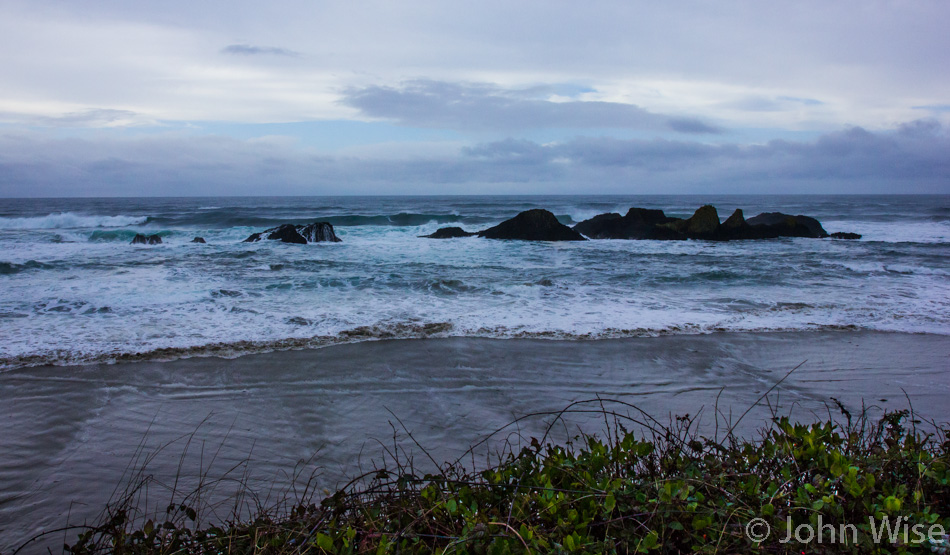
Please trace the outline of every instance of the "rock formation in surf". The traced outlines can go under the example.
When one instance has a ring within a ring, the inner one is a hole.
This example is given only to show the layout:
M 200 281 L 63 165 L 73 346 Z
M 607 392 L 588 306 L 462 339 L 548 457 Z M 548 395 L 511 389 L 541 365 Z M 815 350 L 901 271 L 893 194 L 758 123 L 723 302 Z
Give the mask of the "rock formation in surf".
M 764 213 L 749 219 L 747 223 L 756 231 L 756 228 L 768 234 L 775 233 L 777 237 L 801 237 L 824 238 L 829 236 L 823 228 L 817 219 L 802 215 L 794 216 L 778 212 L 770 213 Z
M 202 237 L 198 236 L 199 237 L 195 237 L 190 243 L 206 244 L 206 240 Z
M 674 238 L 672 232 L 665 228 L 659 228 L 658 225 L 667 223 L 677 220 L 666 216 L 662 210 L 645 209 L 633 207 L 629 209 L 626 215 L 622 216 L 617 213 L 606 213 L 576 224 L 573 229 L 592 239 L 655 239 Z
M 445 227 L 439 229 L 433 233 L 428 235 L 420 236 L 425 238 L 442 239 L 466 237 L 477 235 L 475 232 L 467 232 L 459 227 Z
M 304 244 L 315 242 L 342 242 L 334 233 L 332 224 L 326 222 L 317 222 L 305 225 L 286 224 L 250 235 L 244 242 L 255 242 L 263 240 L 278 240 L 285 243 Z
M 659 224 L 659 226 L 673 231 L 683 237 L 693 239 L 714 239 L 718 238 L 720 223 L 716 208 L 710 205 L 704 205 L 698 209 L 690 218 L 685 220 L 679 219 L 663 224 Z
M 156 234 L 151 235 L 147 236 L 142 234 L 136 234 L 134 238 L 132 239 L 131 244 L 140 244 L 151 245 L 162 244 L 162 240 L 160 236 Z
M 534 209 L 519 213 L 518 215 L 495 226 L 477 233 L 479 237 L 494 239 L 506 239 L 536 241 L 582 241 L 586 240 L 580 233 L 559 222 L 552 212 L 542 209 Z
M 642 239 L 675 240 L 695 239 L 719 241 L 792 237 L 824 238 L 830 236 L 816 219 L 802 215 L 794 216 L 777 212 L 760 214 L 746 221 L 741 209 L 736 209 L 725 222 L 720 223 L 717 209 L 709 204 L 701 207 L 688 219 L 673 218 L 665 215 L 663 211 L 639 208 L 631 208 L 625 216 L 614 213 L 602 214 L 576 224 L 573 229 L 593 239 Z
M 861 239 L 863 235 L 859 234 L 850 232 L 837 232 L 829 234 L 832 239 L 856 240 Z

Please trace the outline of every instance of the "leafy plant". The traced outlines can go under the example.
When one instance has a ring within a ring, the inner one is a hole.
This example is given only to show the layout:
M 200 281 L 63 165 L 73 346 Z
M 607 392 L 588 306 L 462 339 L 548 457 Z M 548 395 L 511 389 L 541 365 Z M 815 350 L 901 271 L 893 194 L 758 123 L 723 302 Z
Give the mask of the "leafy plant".
M 174 502 L 162 518 L 135 519 L 132 506 L 111 506 L 104 522 L 83 532 L 65 551 L 76 554 L 233 553 L 323 553 L 346 554 L 369 553 L 513 554 L 532 553 L 903 553 L 948 552 L 946 537 L 920 539 L 900 531 L 892 541 L 876 541 L 873 518 L 901 519 L 902 524 L 950 527 L 950 445 L 945 428 L 923 434 L 908 411 L 888 413 L 873 423 L 863 414 L 842 424 L 831 421 L 804 424 L 777 417 L 754 441 L 728 433 L 722 438 L 697 436 L 693 420 L 684 416 L 664 427 L 623 402 L 598 400 L 579 402 L 555 415 L 555 420 L 573 411 L 601 410 L 608 424 L 604 438 L 580 435 L 562 446 L 534 438 L 527 447 L 508 453 L 492 468 L 477 470 L 447 463 L 439 473 L 417 476 L 412 467 L 401 463 L 372 471 L 317 503 L 309 499 L 294 500 L 288 512 L 262 511 L 250 518 L 203 526 L 198 508 Z M 836 531 L 835 542 L 799 541 L 793 532 L 799 525 Z M 751 519 L 763 519 L 772 534 L 757 540 L 746 532 Z

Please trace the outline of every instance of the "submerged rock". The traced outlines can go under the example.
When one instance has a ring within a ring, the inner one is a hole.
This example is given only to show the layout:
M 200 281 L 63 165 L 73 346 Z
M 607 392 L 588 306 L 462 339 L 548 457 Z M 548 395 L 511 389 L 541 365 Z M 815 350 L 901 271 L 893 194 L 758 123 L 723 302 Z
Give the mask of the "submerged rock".
M 156 234 L 151 235 L 147 236 L 142 234 L 136 234 L 134 238 L 132 239 L 131 244 L 144 244 L 151 245 L 162 244 L 162 240 L 160 236 Z
M 580 233 L 559 222 L 552 212 L 542 209 L 534 209 L 519 213 L 518 215 L 491 228 L 478 232 L 477 236 L 492 239 L 506 239 L 536 241 L 582 241 L 586 240 Z
M 855 240 L 863 238 L 861 234 L 849 232 L 836 232 L 830 234 L 830 237 L 834 239 Z
M 467 232 L 459 227 L 445 227 L 440 229 L 429 235 L 419 236 L 424 238 L 443 239 L 475 236 L 477 234 L 473 232 Z
M 243 242 L 256 242 L 264 239 L 296 244 L 306 244 L 310 242 L 342 242 L 334 233 L 332 225 L 327 222 L 316 222 L 311 224 L 304 225 L 286 224 L 257 233 L 252 234 Z
M 206 244 L 206 240 L 202 237 L 198 236 L 200 237 L 196 237 L 190 242 L 193 243 Z

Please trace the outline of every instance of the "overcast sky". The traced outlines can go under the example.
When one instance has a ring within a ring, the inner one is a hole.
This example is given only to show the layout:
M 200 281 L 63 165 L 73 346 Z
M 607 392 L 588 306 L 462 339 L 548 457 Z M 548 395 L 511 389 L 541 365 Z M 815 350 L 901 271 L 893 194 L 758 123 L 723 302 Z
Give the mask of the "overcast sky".
M 5 0 L 0 5 L 0 196 L 543 193 L 950 193 L 950 3 L 945 0 L 699 1 L 685 2 L 480 0 L 475 2 L 351 0 L 347 2 L 166 0 L 162 2 Z

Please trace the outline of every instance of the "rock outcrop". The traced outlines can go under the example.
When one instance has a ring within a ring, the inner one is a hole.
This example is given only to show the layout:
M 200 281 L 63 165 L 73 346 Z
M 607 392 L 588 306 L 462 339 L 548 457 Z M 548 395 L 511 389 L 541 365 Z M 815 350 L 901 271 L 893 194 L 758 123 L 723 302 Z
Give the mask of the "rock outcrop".
M 424 238 L 443 239 L 469 237 L 477 234 L 474 232 L 467 232 L 459 227 L 445 227 L 440 229 L 429 235 L 419 236 Z
M 677 219 L 667 217 L 662 210 L 647 209 L 634 207 L 629 209 L 626 215 L 622 216 L 617 213 L 610 213 L 598 215 L 575 225 L 573 229 L 592 239 L 657 239 L 672 238 L 673 232 L 656 226 L 675 221 Z
M 131 244 L 140 244 L 151 245 L 162 244 L 162 240 L 160 236 L 156 234 L 151 235 L 147 236 L 142 234 L 136 234 L 134 238 L 132 239 Z
M 659 225 L 681 234 L 683 238 L 692 239 L 719 239 L 718 234 L 720 223 L 716 208 L 710 205 L 704 205 L 698 209 L 689 219 L 683 220 L 677 220 Z
M 733 213 L 726 221 L 722 223 L 722 227 L 728 230 L 740 230 L 748 228 L 748 224 L 744 218 L 743 210 L 737 208 Z
M 862 238 L 862 235 L 860 234 L 849 232 L 836 232 L 830 234 L 830 237 L 834 239 L 853 240 L 857 240 Z
M 298 233 L 308 242 L 341 242 L 341 240 L 337 237 L 331 224 L 327 222 L 316 222 L 304 226 L 301 230 L 298 226 Z
M 824 230 L 818 220 L 807 216 L 801 215 L 794 216 L 778 212 L 772 212 L 758 215 L 746 221 L 758 235 L 752 238 L 795 237 L 802 237 L 823 238 L 828 237 L 828 233 Z
M 190 243 L 206 244 L 206 240 L 202 237 L 198 236 L 200 237 L 195 237 Z
M 552 212 L 542 209 L 534 209 L 519 213 L 518 215 L 495 226 L 477 233 L 479 237 L 494 239 L 506 239 L 536 241 L 582 241 L 586 240 L 580 233 L 559 222 Z
M 285 243 L 304 244 L 311 242 L 342 242 L 334 233 L 332 225 L 327 222 L 317 222 L 305 225 L 286 224 L 250 235 L 244 242 L 255 242 L 263 240 L 278 240 Z
M 573 226 L 575 230 L 593 239 L 643 239 L 676 240 L 694 239 L 719 241 L 774 238 L 781 237 L 806 237 L 821 238 L 829 236 L 816 219 L 804 215 L 793 216 L 781 213 L 764 213 L 745 221 L 742 209 L 736 209 L 725 222 L 720 223 L 717 209 L 709 204 L 701 207 L 688 219 L 666 217 L 663 211 L 638 208 L 631 208 L 625 216 L 614 213 L 602 214 Z

